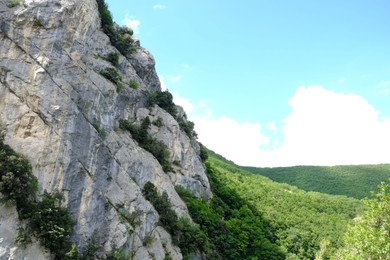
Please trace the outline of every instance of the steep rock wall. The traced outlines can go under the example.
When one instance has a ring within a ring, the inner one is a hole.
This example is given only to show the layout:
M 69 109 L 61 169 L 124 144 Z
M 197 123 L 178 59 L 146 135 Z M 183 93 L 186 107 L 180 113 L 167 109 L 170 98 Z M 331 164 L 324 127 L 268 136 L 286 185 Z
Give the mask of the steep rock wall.
M 144 108 L 150 93 L 160 91 L 160 83 L 154 68 L 154 60 L 147 50 L 141 48 L 124 58 L 111 44 L 109 39 L 100 29 L 100 19 L 95 0 L 26 0 L 11 8 L 9 0 L 0 0 L 0 122 L 6 129 L 5 142 L 15 150 L 28 158 L 39 181 L 40 191 L 52 191 L 56 189 L 64 193 L 66 199 L 65 204 L 76 221 L 73 238 L 81 252 L 92 235 L 102 246 L 98 254 L 103 258 L 112 251 L 113 246 L 124 249 L 136 259 L 162 259 L 168 254 L 174 259 L 181 259 L 180 249 L 172 245 L 170 236 L 163 228 L 158 226 L 158 215 L 151 204 L 142 196 L 142 188 L 146 182 L 151 181 L 160 192 L 166 191 L 175 210 L 180 215 L 188 215 L 186 207 L 175 191 L 174 186 L 181 185 L 190 189 L 199 196 L 210 198 L 211 194 L 204 168 L 200 161 L 198 144 L 186 135 L 172 116 L 157 106 L 152 109 Z M 171 156 L 170 160 L 174 165 L 174 171 L 167 174 L 152 154 L 141 148 L 131 137 L 129 133 L 118 129 L 118 119 L 140 120 L 147 116 L 163 119 L 163 127 L 151 127 L 150 133 L 168 146 Z M 117 86 L 98 73 L 105 68 L 113 68 L 112 64 L 101 58 L 110 53 L 119 53 L 119 64 L 117 70 L 125 82 L 134 81 L 139 84 L 137 90 L 126 87 L 118 93 Z M 41 259 L 45 254 L 34 249 L 22 249 L 13 243 L 7 232 L 0 234 L 0 259 L 12 258 L 16 249 L 18 258 Z M 141 212 L 138 224 L 133 226 L 121 220 L 118 211 Z M 18 226 L 11 208 L 0 212 L 1 224 L 11 221 Z M 153 237 L 152 243 L 145 247 L 143 240 L 147 237 Z

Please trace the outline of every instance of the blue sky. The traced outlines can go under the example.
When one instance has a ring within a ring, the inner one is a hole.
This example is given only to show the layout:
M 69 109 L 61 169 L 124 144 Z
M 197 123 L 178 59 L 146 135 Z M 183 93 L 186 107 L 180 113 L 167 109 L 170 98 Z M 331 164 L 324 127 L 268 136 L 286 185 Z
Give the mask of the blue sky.
M 117 23 L 131 26 L 136 32 L 135 37 L 141 39 L 141 45 L 150 51 L 156 59 L 156 68 L 162 82 L 175 96 L 175 101 L 185 107 L 190 118 L 195 122 L 200 141 L 210 148 L 239 164 L 263 166 L 275 166 L 309 164 L 322 165 L 372 163 L 390 163 L 390 140 L 388 136 L 390 132 L 390 36 L 388 32 L 390 21 L 388 13 L 390 3 L 384 0 L 304 1 L 254 1 L 174 1 L 170 0 L 152 1 L 145 0 L 115 1 L 106 1 Z

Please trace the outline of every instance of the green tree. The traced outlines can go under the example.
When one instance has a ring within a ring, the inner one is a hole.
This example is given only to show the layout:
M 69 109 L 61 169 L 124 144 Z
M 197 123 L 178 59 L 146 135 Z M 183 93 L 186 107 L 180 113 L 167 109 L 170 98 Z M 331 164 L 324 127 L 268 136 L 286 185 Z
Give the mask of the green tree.
M 376 259 L 380 260 L 389 259 L 390 251 L 390 183 L 382 182 L 378 187 L 379 189 L 377 193 L 372 195 L 372 199 L 364 201 L 368 208 L 363 214 L 360 219 L 356 220 L 355 225 L 351 226 L 347 231 L 344 238 L 345 244 L 344 248 L 340 249 L 335 259 Z

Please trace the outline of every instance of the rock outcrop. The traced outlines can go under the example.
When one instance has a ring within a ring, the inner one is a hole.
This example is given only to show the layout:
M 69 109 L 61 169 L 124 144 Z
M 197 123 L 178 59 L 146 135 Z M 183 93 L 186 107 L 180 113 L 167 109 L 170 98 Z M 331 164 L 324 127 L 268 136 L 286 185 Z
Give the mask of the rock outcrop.
M 0 0 L 0 122 L 6 129 L 5 142 L 28 159 L 39 182 L 40 192 L 58 190 L 65 195 L 64 205 L 68 208 L 76 222 L 72 239 L 81 253 L 92 236 L 101 246 L 96 255 L 103 259 L 112 252 L 113 248 L 121 248 L 135 259 L 164 259 L 167 255 L 174 259 L 182 259 L 181 250 L 172 244 L 170 235 L 158 223 L 159 215 L 152 206 L 143 196 L 141 191 L 146 182 L 152 182 L 160 192 L 166 191 L 170 201 L 179 216 L 188 216 L 187 208 L 176 192 L 174 186 L 180 185 L 190 189 L 198 196 L 211 198 L 211 192 L 202 162 L 200 161 L 198 143 L 183 132 L 175 118 L 158 106 L 146 108 L 147 99 L 151 93 L 161 91 L 160 83 L 154 68 L 154 60 L 147 50 L 140 48 L 125 57 L 111 45 L 110 40 L 103 32 L 100 25 L 100 18 L 95 0 L 24 0 L 14 6 L 10 0 Z M 147 116 L 153 120 L 161 118 L 162 127 L 151 125 L 150 134 L 165 143 L 170 151 L 170 157 L 174 170 L 166 174 L 151 153 L 141 148 L 128 132 L 119 129 L 119 119 L 125 119 L 138 122 Z M 42 251 L 36 243 L 24 249 L 13 242 L 15 235 L 10 230 L 23 224 L 18 222 L 15 209 L 0 207 L 0 259 L 51 259 L 50 255 Z M 100 71 L 111 68 L 117 71 L 125 85 L 122 89 L 101 75 Z M 134 225 L 122 220 L 119 214 L 124 211 L 130 214 L 137 211 L 138 222 Z M 118 65 L 114 66 L 104 58 L 113 53 L 119 54 Z M 126 86 L 129 81 L 137 83 L 138 88 L 134 89 Z M 142 243 L 146 238 L 151 239 L 152 243 Z

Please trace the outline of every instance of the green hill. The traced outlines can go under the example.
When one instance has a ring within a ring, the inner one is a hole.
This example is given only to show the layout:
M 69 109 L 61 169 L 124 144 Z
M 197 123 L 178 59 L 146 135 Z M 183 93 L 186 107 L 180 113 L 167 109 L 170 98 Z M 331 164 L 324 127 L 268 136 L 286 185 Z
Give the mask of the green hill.
M 343 195 L 360 199 L 365 197 L 369 197 L 371 191 L 375 191 L 379 183 L 383 181 L 387 181 L 390 177 L 390 164 L 383 164 L 379 165 L 364 165 L 342 166 L 333 166 L 329 167 L 321 166 L 303 166 L 287 167 L 267 168 L 241 167 L 244 169 L 253 173 L 265 176 L 277 182 L 286 183 L 297 187 L 306 191 L 314 191 L 336 195 Z
M 341 239 L 347 227 L 357 215 L 361 213 L 364 208 L 363 203 L 359 200 L 342 196 L 337 196 L 315 192 L 307 192 L 287 184 L 278 183 L 258 174 L 253 174 L 226 160 L 222 157 L 211 152 L 207 162 L 208 174 L 213 190 L 214 198 L 210 203 L 204 202 L 182 195 L 188 206 L 192 217 L 208 235 L 214 241 L 215 245 L 230 245 L 225 241 L 231 241 L 235 233 L 240 242 L 238 248 L 247 248 L 241 252 L 247 252 L 251 244 L 251 233 L 244 228 L 248 224 L 251 230 L 258 226 L 260 234 L 264 231 L 268 241 L 276 244 L 287 259 L 314 259 L 316 254 L 320 249 L 320 245 L 327 247 L 324 259 L 328 259 L 342 246 Z M 212 233 L 223 228 L 216 228 L 218 215 L 212 212 L 220 212 L 228 208 L 230 213 L 223 218 L 226 226 L 231 228 L 226 229 L 230 235 L 216 236 Z M 250 215 L 250 223 L 241 218 L 247 214 L 245 208 L 255 210 Z M 256 222 L 253 214 L 259 214 Z M 263 259 L 279 259 L 277 256 Z M 258 254 L 253 254 L 241 259 L 245 259 Z

